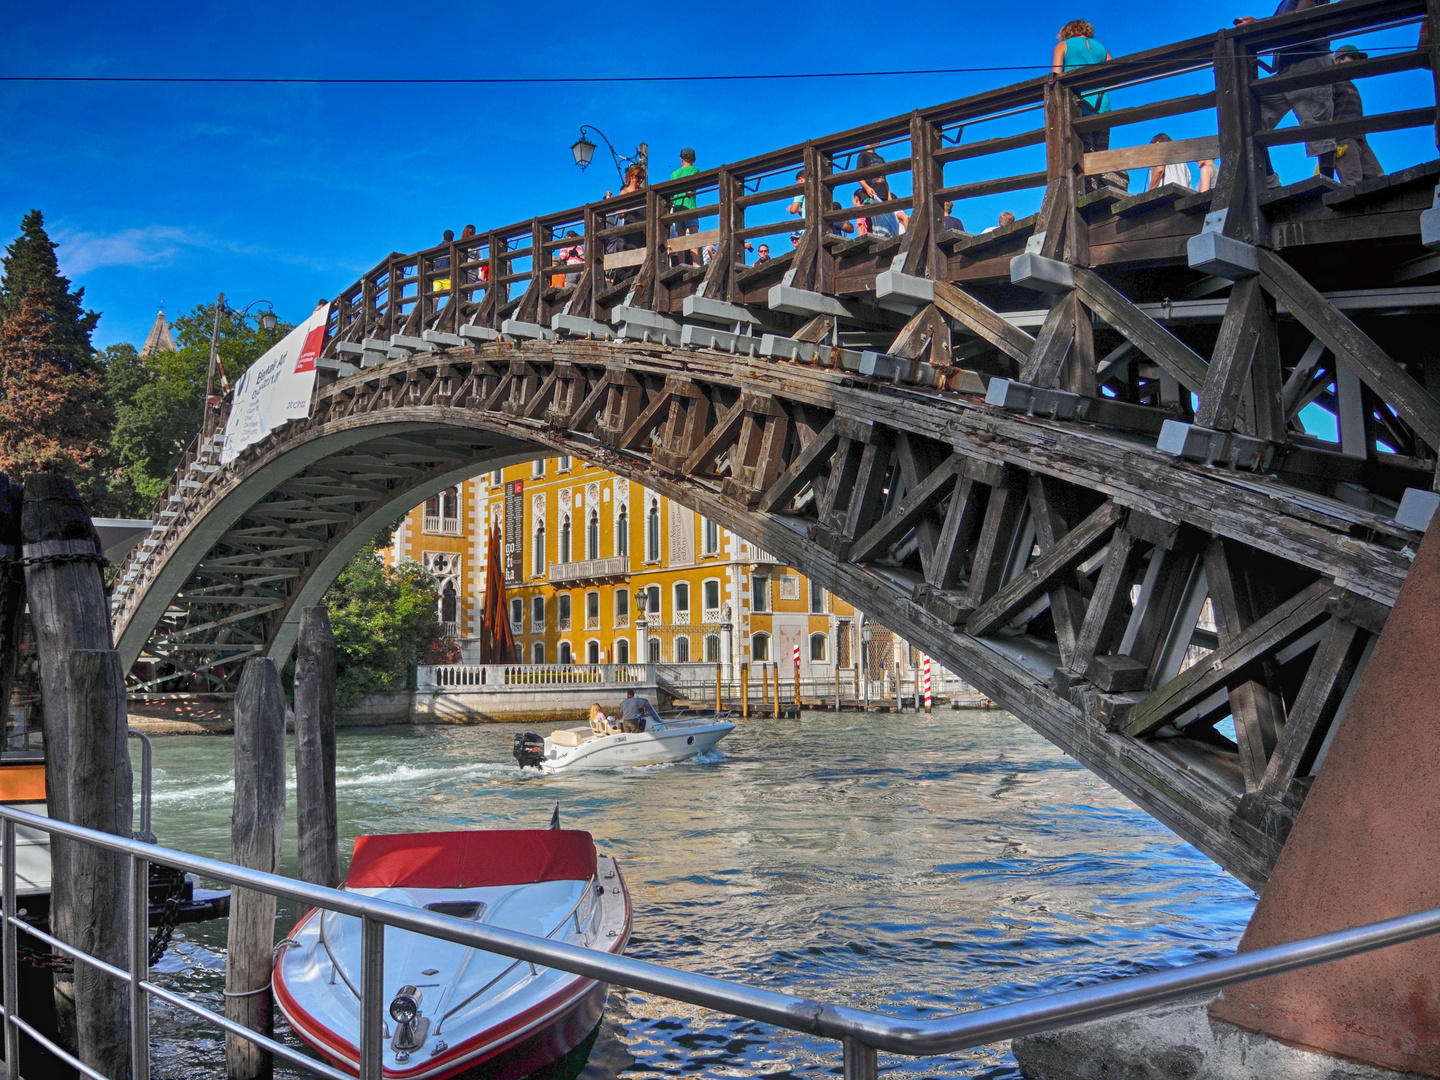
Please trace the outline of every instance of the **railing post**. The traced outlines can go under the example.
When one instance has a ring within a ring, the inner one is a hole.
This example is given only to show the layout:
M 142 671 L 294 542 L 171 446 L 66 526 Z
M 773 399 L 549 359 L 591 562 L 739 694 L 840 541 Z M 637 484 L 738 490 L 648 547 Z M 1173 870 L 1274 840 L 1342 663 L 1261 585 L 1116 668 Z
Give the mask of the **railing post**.
M 842 1040 L 843 1058 L 843 1080 L 877 1080 L 878 1072 L 877 1052 L 874 1048 L 866 1045 L 851 1037 L 846 1037 Z
M 3 823 L 3 915 L 5 920 L 3 928 L 3 981 L 4 1039 L 7 1080 L 21 1080 L 19 1064 L 19 1030 L 14 1023 L 18 1002 L 17 930 L 10 920 L 16 913 L 16 827 L 14 821 L 6 819 Z
M 362 916 L 362 969 L 361 1018 L 359 1080 L 382 1080 L 384 993 L 384 924 L 369 916 Z
M 131 1080 L 150 1080 L 148 993 L 142 985 L 148 979 L 149 957 L 148 922 L 149 900 L 149 863 L 143 856 L 131 856 L 130 861 L 130 900 L 131 904 L 129 953 L 131 981 L 130 986 L 130 998 Z

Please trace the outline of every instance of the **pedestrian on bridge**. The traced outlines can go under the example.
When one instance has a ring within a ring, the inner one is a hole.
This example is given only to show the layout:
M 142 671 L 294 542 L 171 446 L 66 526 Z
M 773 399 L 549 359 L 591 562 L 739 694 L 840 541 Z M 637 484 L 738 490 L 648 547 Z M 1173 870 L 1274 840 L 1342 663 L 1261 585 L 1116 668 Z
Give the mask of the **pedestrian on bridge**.
M 1073 20 L 1061 28 L 1053 55 L 1053 72 L 1057 74 L 1083 67 L 1101 63 L 1112 59 L 1107 49 L 1095 39 L 1093 25 L 1084 20 Z M 1081 114 L 1087 117 L 1111 111 L 1110 95 L 1107 90 L 1097 90 L 1080 97 Z M 1109 128 L 1102 128 L 1080 134 L 1084 153 L 1091 153 L 1108 150 L 1110 141 Z M 1086 192 L 1099 190 L 1101 178 L 1087 175 L 1084 180 Z
M 695 151 L 687 147 L 680 152 L 681 166 L 671 173 L 671 180 L 677 180 L 698 174 Z M 697 208 L 696 193 L 693 189 L 672 197 L 672 211 L 679 212 L 687 210 L 693 211 Z M 675 237 L 699 233 L 699 218 L 689 218 L 675 222 L 671 227 L 670 236 Z M 688 265 L 696 264 L 697 251 L 692 248 L 681 253 L 678 262 Z
M 1261 94 L 1260 99 L 1260 132 L 1272 131 L 1293 110 L 1300 127 L 1329 122 L 1334 116 L 1334 91 L 1330 84 L 1278 93 Z M 1277 49 L 1270 64 L 1275 75 L 1286 73 L 1296 74 L 1334 65 L 1328 39 L 1314 39 Z M 1319 160 L 1320 171 L 1326 175 L 1333 173 L 1336 144 L 1332 138 L 1305 142 L 1305 153 Z M 1311 9 L 1330 0 L 1281 0 L 1273 17 Z M 1273 189 L 1281 186 L 1270 159 L 1268 148 L 1261 148 L 1267 187 Z M 1258 21 L 1255 17 L 1243 16 L 1233 20 L 1236 26 L 1250 25 Z
M 1336 142 L 1335 161 L 1341 183 L 1350 186 L 1385 174 L 1364 133 L 1341 136 Z M 1333 116 L 1336 121 L 1347 120 L 1358 121 L 1364 118 L 1363 104 L 1360 93 L 1354 82 L 1348 79 L 1338 79 L 1332 85 L 1334 100 Z M 1340 46 L 1332 56 L 1338 69 L 1354 61 L 1368 59 L 1368 54 L 1359 51 L 1354 44 Z

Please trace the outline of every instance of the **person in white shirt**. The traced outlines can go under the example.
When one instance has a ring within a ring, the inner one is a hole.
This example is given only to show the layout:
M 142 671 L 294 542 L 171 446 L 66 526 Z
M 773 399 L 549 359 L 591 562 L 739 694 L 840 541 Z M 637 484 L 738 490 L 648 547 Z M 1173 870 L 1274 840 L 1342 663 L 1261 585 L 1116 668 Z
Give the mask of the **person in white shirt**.
M 1163 185 L 1174 184 L 1193 190 L 1194 186 L 1189 163 L 1172 163 L 1161 166 L 1154 166 L 1150 169 L 1149 182 L 1146 190 L 1153 190 Z M 1168 134 L 1161 133 L 1152 137 L 1151 144 L 1167 143 L 1173 141 Z

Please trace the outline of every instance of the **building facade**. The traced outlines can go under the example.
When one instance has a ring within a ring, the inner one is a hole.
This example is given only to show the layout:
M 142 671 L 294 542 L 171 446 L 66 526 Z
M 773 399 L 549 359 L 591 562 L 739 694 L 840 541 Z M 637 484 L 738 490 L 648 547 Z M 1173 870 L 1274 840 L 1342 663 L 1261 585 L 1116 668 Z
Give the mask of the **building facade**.
M 733 676 L 739 665 L 779 662 L 787 672 L 797 646 L 804 679 L 831 679 L 839 671 L 852 673 L 859 646 L 861 613 L 760 549 L 694 511 L 601 468 L 564 456 L 541 459 L 480 475 L 416 507 L 398 526 L 386 561 L 414 559 L 436 576 L 441 594 L 439 615 L 446 632 L 459 642 L 463 662 L 478 661 L 478 639 L 490 526 L 497 525 L 505 547 L 506 592 L 518 663 L 537 664 L 654 662 L 666 664 L 719 664 Z

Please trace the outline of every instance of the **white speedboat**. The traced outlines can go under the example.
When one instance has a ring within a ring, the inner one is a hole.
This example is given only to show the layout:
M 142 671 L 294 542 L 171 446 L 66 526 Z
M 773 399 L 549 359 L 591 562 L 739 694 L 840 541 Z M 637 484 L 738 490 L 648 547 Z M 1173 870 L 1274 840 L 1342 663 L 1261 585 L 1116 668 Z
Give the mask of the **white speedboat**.
M 594 980 L 386 926 L 384 937 L 384 986 L 389 1014 L 382 1067 L 386 1080 L 517 1080 L 566 1056 L 584 1043 L 599 1023 L 608 987 Z M 631 931 L 630 899 L 615 859 L 597 854 L 590 833 L 556 828 L 359 836 L 343 888 L 387 901 L 614 954 L 624 951 Z M 358 918 L 313 909 L 298 922 L 277 959 L 273 979 L 275 998 L 295 1034 L 336 1065 L 357 1073 L 360 1024 L 361 928 Z
M 680 761 L 712 748 L 736 726 L 716 716 L 680 716 L 662 720 L 649 701 L 641 700 L 644 731 L 598 735 L 587 725 L 553 730 L 545 739 L 533 733 L 523 733 L 515 737 L 514 756 L 521 767 L 535 767 L 549 774 L 575 768 L 606 768 L 656 764 Z

